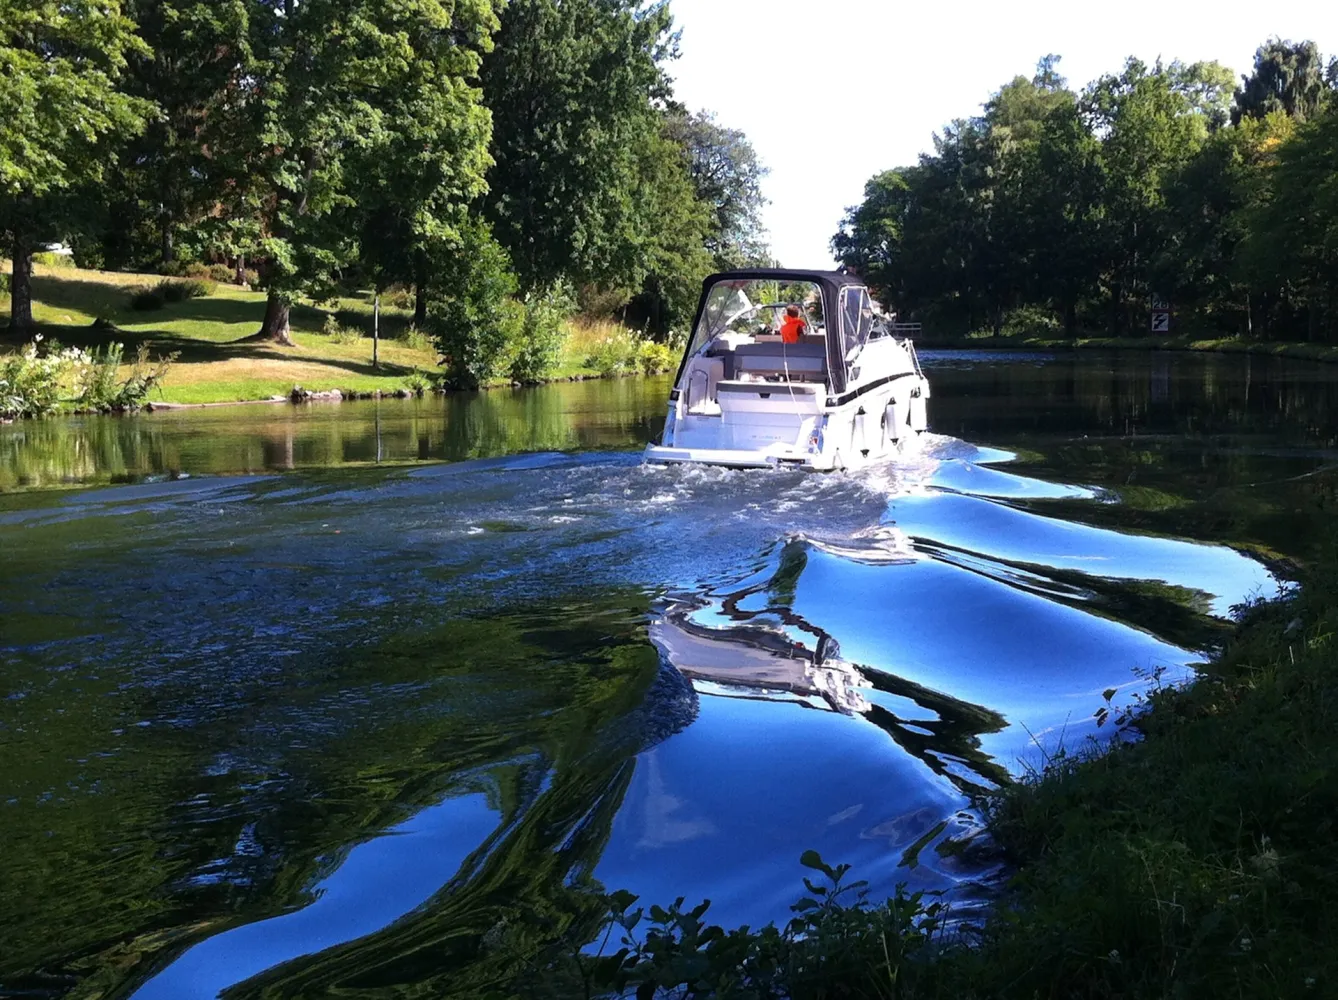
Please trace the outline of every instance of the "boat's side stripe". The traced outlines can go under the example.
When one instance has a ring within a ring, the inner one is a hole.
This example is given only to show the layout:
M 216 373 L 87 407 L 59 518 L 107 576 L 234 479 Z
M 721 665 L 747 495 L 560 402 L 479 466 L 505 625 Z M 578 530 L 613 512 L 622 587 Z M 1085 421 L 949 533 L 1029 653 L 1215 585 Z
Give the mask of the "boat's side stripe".
M 842 406 L 867 393 L 904 378 L 910 378 L 917 377 L 915 372 L 905 372 L 898 374 L 884 377 L 866 384 L 837 397 L 828 397 L 826 406 L 831 407 Z

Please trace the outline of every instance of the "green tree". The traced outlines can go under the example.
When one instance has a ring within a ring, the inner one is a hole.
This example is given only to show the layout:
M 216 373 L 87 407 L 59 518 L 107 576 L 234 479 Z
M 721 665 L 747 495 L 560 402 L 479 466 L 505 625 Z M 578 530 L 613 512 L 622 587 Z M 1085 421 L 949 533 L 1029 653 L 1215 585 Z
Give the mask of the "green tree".
M 1054 109 L 1046 118 L 1030 167 L 1028 186 L 1031 193 L 1032 227 L 1028 242 L 1035 252 L 1036 282 L 1032 302 L 1049 306 L 1059 313 L 1066 336 L 1077 335 L 1080 303 L 1097 295 L 1104 219 L 1103 178 L 1100 142 L 1090 133 L 1087 122 L 1076 102 Z
M 236 220 L 259 219 L 268 308 L 258 337 L 289 344 L 289 307 L 298 294 L 326 297 L 338 287 L 343 270 L 355 264 L 366 229 L 349 223 L 360 196 L 413 177 L 405 196 L 406 226 L 390 230 L 416 236 L 446 227 L 442 205 L 467 201 L 482 189 L 488 117 L 473 81 L 497 24 L 495 0 L 302 0 L 243 0 L 248 20 L 247 50 L 223 127 L 230 139 L 218 152 L 227 158 L 233 194 L 226 214 Z M 381 173 L 369 172 L 375 163 L 391 164 Z
M 122 86 L 127 93 L 156 103 L 161 112 L 129 143 L 103 185 L 102 218 L 90 220 L 97 232 L 75 247 L 78 255 L 109 268 L 154 269 L 171 264 L 180 256 L 201 256 L 217 227 L 213 211 L 226 194 L 228 178 L 220 175 L 218 151 L 226 147 L 228 137 L 216 127 L 225 119 L 230 92 L 246 54 L 246 6 L 236 0 L 208 3 L 197 0 L 123 0 L 127 14 L 136 22 L 138 34 L 149 46 L 129 58 Z
M 485 221 L 475 218 L 463 222 L 454 245 L 438 247 L 432 270 L 438 277 L 431 287 L 426 320 L 442 359 L 448 385 L 454 388 L 476 389 L 508 372 L 524 332 L 525 308 L 513 298 L 519 288 L 507 252 L 493 237 Z
M 704 242 L 719 269 L 724 269 L 761 263 L 769 257 L 761 213 L 766 202 L 760 184 L 767 174 L 746 134 L 719 124 L 714 115 L 707 112 L 689 113 L 683 107 L 673 107 L 666 116 L 665 136 L 685 150 L 688 170 L 698 200 L 709 207 L 715 218 Z
M 512 0 L 503 14 L 495 50 L 485 62 L 482 76 L 486 104 L 493 113 L 494 131 L 486 213 L 500 242 L 509 250 L 523 289 L 543 288 L 562 278 L 613 288 L 637 289 L 646 276 L 649 239 L 636 205 L 642 152 L 660 131 L 660 116 L 652 103 L 669 91 L 660 63 L 673 54 L 675 43 L 667 2 L 645 5 L 638 0 Z
M 1238 122 L 1244 117 L 1262 118 L 1275 111 L 1282 111 L 1290 116 L 1304 119 L 1313 115 L 1323 102 L 1326 83 L 1323 60 L 1314 42 L 1306 41 L 1295 43 L 1273 38 L 1256 51 L 1253 73 L 1242 77 L 1242 86 L 1235 92 L 1235 106 L 1232 111 L 1233 121 Z
M 651 136 L 639 151 L 637 171 L 639 179 L 634 199 L 635 229 L 643 235 L 644 276 L 641 291 L 625 311 L 625 319 L 661 334 L 690 321 L 704 279 L 716 266 L 724 266 L 711 250 L 721 248 L 720 201 L 704 201 L 692 173 L 692 151 L 680 142 L 671 119 L 666 119 L 664 133 Z M 722 185 L 720 200 L 727 201 L 732 197 Z
M 149 102 L 125 94 L 117 87 L 128 57 L 145 49 L 117 0 L 0 0 L 0 169 L 0 228 L 12 255 L 11 328 L 31 329 L 31 256 L 39 243 L 67 236 L 86 211 L 81 205 L 112 163 L 118 142 L 142 129 L 154 110 Z
M 1149 66 L 1130 58 L 1121 74 L 1105 76 L 1087 88 L 1082 104 L 1092 133 L 1100 138 L 1103 181 L 1102 269 L 1112 333 L 1141 328 L 1142 309 L 1149 294 L 1166 290 L 1153 288 L 1155 263 L 1163 253 L 1168 236 L 1164 191 L 1167 181 L 1191 160 L 1205 141 L 1210 123 L 1190 88 L 1185 87 L 1186 69 L 1178 64 Z
M 1244 250 L 1246 265 L 1256 280 L 1273 285 L 1295 310 L 1309 340 L 1338 340 L 1338 176 L 1334 169 L 1338 159 L 1338 109 L 1333 108 L 1298 127 L 1292 140 L 1267 144 L 1277 155 L 1268 173 L 1266 193 L 1247 211 L 1248 232 Z

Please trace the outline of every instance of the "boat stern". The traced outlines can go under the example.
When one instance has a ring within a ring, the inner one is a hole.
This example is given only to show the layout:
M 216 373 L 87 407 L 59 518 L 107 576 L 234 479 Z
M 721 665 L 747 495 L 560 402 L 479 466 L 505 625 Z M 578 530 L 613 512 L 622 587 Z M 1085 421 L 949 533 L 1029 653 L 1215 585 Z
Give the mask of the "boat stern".
M 648 463 L 665 465 L 684 464 L 699 464 L 741 469 L 794 468 L 815 471 L 832 471 L 831 459 L 819 453 L 788 447 L 780 447 L 764 450 L 687 447 L 675 447 L 651 444 L 645 449 L 644 458 Z

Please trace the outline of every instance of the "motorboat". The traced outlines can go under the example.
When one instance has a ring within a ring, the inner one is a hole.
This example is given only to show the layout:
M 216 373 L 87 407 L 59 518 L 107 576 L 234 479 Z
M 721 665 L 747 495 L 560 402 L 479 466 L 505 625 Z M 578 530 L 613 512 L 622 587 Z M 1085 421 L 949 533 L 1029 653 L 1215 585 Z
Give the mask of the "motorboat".
M 706 279 L 690 337 L 670 397 L 662 441 L 647 448 L 644 457 L 652 463 L 694 463 L 745 468 L 796 467 L 818 471 L 851 469 L 917 451 L 927 427 L 927 402 L 931 394 L 913 345 L 875 302 L 859 277 L 845 272 L 755 269 L 718 273 Z

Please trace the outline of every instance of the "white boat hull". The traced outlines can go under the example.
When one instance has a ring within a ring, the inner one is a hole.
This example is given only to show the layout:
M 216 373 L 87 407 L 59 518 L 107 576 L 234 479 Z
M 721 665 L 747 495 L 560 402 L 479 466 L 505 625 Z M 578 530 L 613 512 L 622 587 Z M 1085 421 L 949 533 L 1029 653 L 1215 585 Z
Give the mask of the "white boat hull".
M 771 395 L 779 401 L 771 413 L 757 405 L 742 409 L 724 408 L 724 412 L 703 417 L 683 412 L 679 401 L 671 401 L 663 444 L 648 445 L 644 460 L 658 464 L 699 464 L 739 468 L 796 468 L 820 472 L 850 470 L 919 453 L 926 427 L 928 385 L 921 375 L 909 374 L 834 408 L 817 404 L 811 412 L 793 405 L 783 387 Z M 753 447 L 738 447 L 741 442 L 753 443 Z
M 865 286 L 848 273 L 761 269 L 725 272 L 706 279 L 693 333 L 671 395 L 662 439 L 645 450 L 648 462 L 668 464 L 696 463 L 739 468 L 796 467 L 821 471 L 853 469 L 918 451 L 927 426 L 928 386 L 911 341 L 897 339 L 878 315 Z

